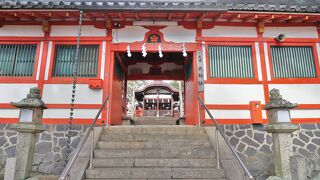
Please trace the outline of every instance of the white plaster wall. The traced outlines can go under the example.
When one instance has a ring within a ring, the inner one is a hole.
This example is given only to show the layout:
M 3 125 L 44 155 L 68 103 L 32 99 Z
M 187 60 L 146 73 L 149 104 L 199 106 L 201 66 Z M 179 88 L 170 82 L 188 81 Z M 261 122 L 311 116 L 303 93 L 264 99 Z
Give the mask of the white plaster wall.
M 72 84 L 46 84 L 44 85 L 43 96 L 43 101 L 48 104 L 69 104 L 71 101 Z M 87 84 L 77 84 L 76 91 L 75 104 L 98 104 L 102 103 L 102 94 L 103 96 L 102 90 L 94 90 L 89 88 Z
M 316 43 L 316 46 L 318 58 L 319 63 L 320 65 L 320 43 Z
M 50 63 L 52 50 L 52 41 L 49 41 L 48 46 L 48 52 L 46 62 L 45 75 L 44 80 L 48 80 L 50 67 Z
M 105 67 L 106 53 L 106 41 L 103 41 L 102 46 L 102 53 L 101 64 L 100 79 L 104 79 Z
M 261 81 L 262 81 L 262 72 L 261 65 L 260 52 L 259 43 L 256 42 L 255 44 L 256 56 L 257 64 L 258 76 L 258 80 Z
M 164 39 L 165 41 L 178 43 L 191 42 L 195 42 L 196 34 L 196 30 L 194 30 L 186 29 L 181 26 L 169 26 L 159 31 L 163 33 Z
M 202 31 L 202 35 L 205 37 L 257 37 L 257 34 L 256 27 L 248 27 L 230 26 L 214 26 L 214 28 L 210 29 L 206 29 Z
M 291 110 L 291 117 L 294 118 L 320 118 L 320 109 L 306 110 L 293 110 L 295 109 Z
M 279 89 L 281 94 L 283 98 L 290 101 L 294 103 L 307 104 L 320 104 L 320 84 L 270 84 L 269 87 L 270 90 L 274 88 Z
M 317 28 L 315 27 L 265 27 L 265 31 L 263 34 L 264 37 L 274 38 L 280 34 L 284 34 L 289 38 L 318 38 Z
M 250 119 L 250 111 L 248 110 L 210 110 L 210 113 L 215 117 L 213 118 L 220 119 Z M 206 119 L 210 118 L 208 114 L 206 112 Z
M 202 44 L 203 59 L 203 66 L 204 72 L 203 77 L 204 75 L 204 80 L 207 80 L 207 65 L 206 67 L 207 63 L 207 57 L 206 59 L 207 55 L 208 52 L 206 50 L 205 42 L 202 42 L 203 46 Z
M 268 47 L 267 43 L 263 43 L 264 48 L 265 60 L 266 64 L 267 78 L 268 81 L 271 81 L 271 73 L 269 59 Z
M 42 29 L 42 26 L 28 25 L 22 25 L 24 26 L 16 25 L 4 25 L 4 26 L 0 28 L 0 36 L 14 36 L 23 37 L 21 36 L 28 37 L 43 37 L 44 35 L 44 33 Z
M 78 26 L 68 26 L 54 25 L 51 27 L 51 31 L 50 36 L 71 36 L 77 36 L 78 34 Z M 82 28 L 81 32 L 81 36 L 100 36 L 105 37 L 106 35 L 106 29 L 100 29 L 93 27 L 95 26 L 87 25 L 83 25 Z
M 267 114 L 266 110 L 262 110 L 262 117 L 263 119 L 267 119 Z
M 115 43 L 120 43 L 125 42 L 130 43 L 138 41 L 143 41 L 145 37 L 145 35 L 149 30 L 144 28 L 140 26 L 126 26 L 125 28 L 119 29 L 113 29 L 112 34 L 114 44 Z
M 19 101 L 24 98 L 26 98 L 27 94 L 29 93 L 29 89 L 33 87 L 37 87 L 37 84 L 11 84 L 7 83 L 5 84 L 0 84 L 0 103 L 8 103 L 14 101 Z M 1 112 L 0 115 L 1 117 Z
M 45 42 L 41 41 L 40 46 L 39 58 L 38 59 L 38 64 L 36 76 L 36 80 L 40 80 L 39 79 L 41 68 L 41 62 L 43 61 L 41 61 L 43 50 L 43 43 Z
M 218 109 L 220 110 L 209 110 L 211 114 L 212 114 L 214 118 L 219 119 L 251 119 L 250 110 L 222 110 Z M 262 118 L 265 119 L 267 118 L 266 111 L 264 110 L 262 110 Z M 205 118 L 208 119 L 210 119 L 209 114 L 208 116 L 207 112 Z
M 19 116 L 20 110 L 18 109 L 0 109 L 0 118 L 18 118 Z
M 47 109 L 44 111 L 43 118 L 69 118 L 70 116 L 70 109 Z M 96 115 L 99 110 L 97 109 L 74 109 L 74 118 L 92 119 L 96 116 Z
M 249 101 L 259 101 L 263 104 L 265 103 L 264 98 L 264 96 L 263 85 L 255 85 L 227 84 L 205 84 L 205 87 L 204 98 L 206 104 L 249 104 Z

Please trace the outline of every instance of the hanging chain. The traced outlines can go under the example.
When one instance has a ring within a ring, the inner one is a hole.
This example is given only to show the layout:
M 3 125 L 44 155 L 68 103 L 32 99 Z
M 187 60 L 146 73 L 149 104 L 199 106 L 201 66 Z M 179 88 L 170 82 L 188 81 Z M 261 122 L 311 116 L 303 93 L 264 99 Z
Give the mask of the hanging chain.
M 70 113 L 68 129 L 67 130 L 67 150 L 66 154 L 67 154 L 65 158 L 66 164 L 68 163 L 69 156 L 71 153 L 72 152 L 71 147 L 71 134 L 72 124 L 74 112 L 74 106 L 76 91 L 77 80 L 78 74 L 78 67 L 80 56 L 80 41 L 82 25 L 83 16 L 83 12 L 84 11 L 80 10 L 79 20 L 78 31 L 77 40 L 76 49 L 73 67 L 73 79 L 72 92 Z

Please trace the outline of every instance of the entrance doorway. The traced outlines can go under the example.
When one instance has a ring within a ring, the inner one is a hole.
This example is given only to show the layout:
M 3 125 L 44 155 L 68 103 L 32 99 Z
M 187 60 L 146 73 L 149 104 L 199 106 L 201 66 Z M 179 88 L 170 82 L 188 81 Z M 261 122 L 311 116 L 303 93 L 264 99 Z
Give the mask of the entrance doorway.
M 184 115 L 186 124 L 191 125 L 195 125 L 197 122 L 196 90 L 195 86 L 197 85 L 195 81 L 196 79 L 195 69 L 196 65 L 194 60 L 195 54 L 194 52 L 188 52 L 186 57 L 180 52 L 163 52 L 160 58 L 158 52 L 150 52 L 144 57 L 141 52 L 131 52 L 130 56 L 125 52 L 114 52 L 114 59 L 112 65 L 111 100 L 111 106 L 110 125 L 122 125 L 122 119 L 126 116 L 129 109 L 128 104 L 132 106 L 141 106 L 143 112 L 139 116 L 153 116 L 157 117 L 166 116 L 174 116 L 174 102 L 179 100 L 179 98 L 174 99 L 173 95 L 179 97 L 179 93 L 172 89 L 160 87 L 153 89 L 153 92 L 146 84 L 146 89 L 141 89 L 135 94 L 140 96 L 134 104 L 130 101 L 127 89 L 132 87 L 131 83 L 127 82 L 138 81 L 146 81 L 151 84 L 164 83 L 167 81 L 181 81 L 184 86 L 182 87 L 183 101 L 183 109 L 185 109 L 185 113 Z M 142 86 L 137 88 L 143 88 Z
M 134 81 L 127 81 L 127 90 L 128 108 L 127 115 L 133 118 L 138 117 L 174 117 L 178 118 L 184 116 L 183 109 L 184 108 L 183 97 L 184 92 L 183 83 L 185 81 L 171 80 L 153 80 L 145 81 L 138 80 Z

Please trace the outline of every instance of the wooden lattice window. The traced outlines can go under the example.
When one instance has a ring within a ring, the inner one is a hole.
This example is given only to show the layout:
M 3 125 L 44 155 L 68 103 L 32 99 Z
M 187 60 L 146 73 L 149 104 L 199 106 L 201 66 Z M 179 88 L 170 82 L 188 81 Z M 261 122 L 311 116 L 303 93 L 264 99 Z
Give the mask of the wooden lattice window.
M 4 44 L 0 45 L 0 76 L 6 76 L 25 77 L 29 77 L 33 75 L 35 58 L 36 54 L 36 45 L 25 45 L 7 44 Z
M 208 46 L 209 52 L 210 77 L 215 78 L 254 78 L 254 69 L 252 53 L 252 46 L 222 46 Z
M 271 46 L 271 54 L 273 73 L 273 77 L 276 78 L 313 78 L 317 77 L 315 66 L 315 62 L 312 47 L 308 46 Z
M 73 70 L 76 52 L 76 45 L 56 45 L 55 57 L 54 58 L 53 76 L 56 77 L 69 77 L 73 76 Z M 78 72 L 77 72 L 79 77 L 95 77 L 97 76 L 98 66 L 99 46 L 97 45 L 81 45 L 80 47 L 80 51 L 79 55 L 80 57 L 78 65 Z

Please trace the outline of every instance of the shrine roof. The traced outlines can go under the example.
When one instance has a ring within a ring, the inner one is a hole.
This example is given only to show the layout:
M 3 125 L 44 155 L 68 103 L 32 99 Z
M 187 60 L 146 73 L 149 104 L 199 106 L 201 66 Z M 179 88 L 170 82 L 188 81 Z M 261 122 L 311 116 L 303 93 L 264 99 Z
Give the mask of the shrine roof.
M 0 0 L 0 9 L 69 9 L 102 10 L 130 10 L 143 11 L 147 10 L 162 11 L 243 11 L 266 12 L 280 12 L 303 13 L 320 13 L 320 0 L 268 0 L 270 1 L 262 0 L 172 0 L 132 0 L 107 0 L 109 1 L 101 0 L 63 0 L 65 1 L 57 0 Z

